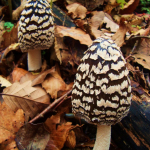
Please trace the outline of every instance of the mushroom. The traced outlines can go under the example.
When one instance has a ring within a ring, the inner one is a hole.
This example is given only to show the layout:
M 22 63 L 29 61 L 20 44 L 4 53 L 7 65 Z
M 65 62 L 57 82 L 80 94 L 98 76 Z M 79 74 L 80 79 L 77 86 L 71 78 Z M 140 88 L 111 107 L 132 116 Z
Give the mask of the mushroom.
M 108 150 L 110 145 L 111 133 L 111 126 L 119 122 L 128 114 L 131 102 L 131 89 L 130 80 L 128 76 L 128 71 L 126 67 L 126 62 L 119 47 L 115 44 L 113 40 L 106 36 L 102 36 L 95 40 L 85 53 L 82 59 L 80 64 L 77 69 L 76 78 L 74 82 L 72 93 L 72 111 L 75 115 L 75 116 L 79 117 L 83 119 L 89 123 L 97 125 L 97 132 L 96 139 L 94 147 L 94 150 Z
M 50 48 L 53 43 L 54 39 L 54 18 L 53 18 L 51 9 L 49 3 L 45 0 L 28 0 L 28 2 L 25 6 L 25 9 L 22 11 L 21 16 L 19 21 L 18 34 L 18 42 L 20 43 L 20 47 L 22 52 L 28 52 L 28 70 L 30 71 L 34 71 L 40 69 L 42 64 L 41 55 L 41 50 L 48 49 Z

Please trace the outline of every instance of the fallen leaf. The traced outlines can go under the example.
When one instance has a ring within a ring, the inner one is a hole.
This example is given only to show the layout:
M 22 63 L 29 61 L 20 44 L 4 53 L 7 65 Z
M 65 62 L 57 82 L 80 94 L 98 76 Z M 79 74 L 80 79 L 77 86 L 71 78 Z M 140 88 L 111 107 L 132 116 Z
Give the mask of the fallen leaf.
M 139 54 L 135 54 L 131 56 L 134 57 L 136 62 L 141 65 L 145 68 L 149 70 L 150 70 L 150 53 L 149 55 Z
M 114 40 L 118 47 L 119 45 L 119 47 L 123 46 L 125 38 L 126 33 L 128 30 L 128 29 L 124 23 L 122 21 L 119 26 L 119 28 L 115 34 L 113 35 L 112 40 Z
M 17 145 L 20 150 L 24 149 L 29 150 L 33 149 L 34 150 L 45 150 L 47 144 L 50 138 L 50 136 L 47 130 L 46 131 L 43 125 L 44 124 L 39 124 L 37 125 L 29 124 L 29 123 L 20 128 L 16 135 L 16 138 L 15 138 Z
M 64 123 L 60 125 L 57 125 L 60 123 L 59 119 L 60 121 L 60 116 L 58 115 L 53 116 L 55 115 L 52 116 L 46 120 L 45 125 L 47 129 L 50 133 L 50 140 L 52 140 L 54 144 L 58 149 L 62 149 L 65 143 L 70 130 L 76 127 L 74 125 L 73 126 L 71 122 Z
M 122 10 L 121 9 L 119 13 L 122 14 L 129 14 L 133 13 L 136 8 L 139 4 L 140 0 L 129 0 L 124 6 Z
M 1 42 L 2 47 L 3 49 L 14 43 L 17 43 L 18 41 L 18 34 L 17 36 L 18 32 L 18 23 L 16 27 L 15 25 L 10 32 L 5 31 L 3 34 L 4 41 Z
M 6 94 L 2 96 L 6 104 L 15 112 L 20 108 L 24 110 L 26 118 L 26 122 L 28 120 L 29 116 L 32 118 L 39 113 L 50 103 L 50 99 L 48 95 L 46 92 L 44 92 L 46 91 L 39 86 L 31 87 L 32 81 L 30 80 L 21 84 L 18 82 L 13 83 L 12 85 L 8 87 L 3 90 L 3 94 Z
M 76 144 L 76 136 L 74 131 L 72 129 L 68 134 L 65 144 L 65 146 L 66 146 L 72 149 L 75 148 Z
M 4 146 L 3 143 L 4 142 L 7 140 L 9 140 L 10 143 L 6 143 L 9 144 L 14 140 L 16 132 L 20 129 L 20 127 L 24 125 L 24 121 L 25 121 L 24 117 L 24 113 L 23 110 L 19 109 L 18 109 L 15 114 L 5 103 L 6 102 L 0 103 L 0 144 L 1 142 L 0 147 L 3 147 Z
M 55 40 L 55 49 L 56 55 L 59 60 L 61 64 L 63 63 L 67 69 L 68 62 L 70 65 L 71 63 L 73 70 L 75 64 L 79 64 L 80 62 L 80 60 L 83 56 L 84 51 L 88 48 L 87 47 L 86 45 L 91 43 L 92 41 L 89 35 L 82 31 L 74 28 L 68 28 L 60 26 L 57 27 L 55 33 L 56 33 Z M 72 69 L 70 72 L 74 72 Z
M 68 10 L 68 14 L 70 14 L 71 15 L 73 19 L 78 18 L 84 19 L 86 17 L 87 9 L 85 7 L 78 3 L 74 3 L 69 5 L 65 8 Z
M 115 23 L 112 19 L 112 18 L 109 17 L 109 18 L 105 16 L 103 22 L 106 23 L 106 28 L 110 28 L 111 33 L 112 32 L 116 32 L 119 28 L 119 25 Z
M 0 77 L 0 81 L 1 87 L 8 87 L 12 85 L 9 81 L 1 76 Z
M 51 98 L 55 99 L 59 97 L 57 96 L 62 96 L 62 94 L 57 95 L 59 94 L 57 93 L 60 91 L 65 91 L 65 93 L 71 89 L 72 88 L 72 84 L 68 89 L 68 85 L 66 84 L 58 73 L 57 71 L 54 72 L 49 74 L 42 84 L 42 86 L 47 92 L 48 93 L 50 94 Z
M 21 4 L 17 9 L 13 11 L 12 16 L 13 21 L 14 20 L 18 20 L 19 17 L 22 11 L 25 7 L 25 5 L 26 5 L 28 1 L 26 0 L 22 0 L 21 3 Z
M 96 0 L 92 1 L 90 0 L 86 0 L 86 3 L 85 0 L 66 0 L 68 4 L 72 4 L 73 3 L 78 2 L 85 6 L 88 10 L 93 10 L 100 5 L 103 5 L 104 1 L 108 1 L 106 0 Z
M 28 71 L 21 68 L 14 68 L 13 73 L 12 71 L 12 76 L 13 82 L 18 81 L 19 82 L 22 76 L 23 77 L 25 74 L 30 73 Z
M 90 36 L 80 29 L 78 27 L 77 29 L 74 27 L 69 28 L 62 26 L 58 26 L 56 27 L 57 29 L 58 34 L 59 32 L 60 37 L 68 36 L 76 40 L 79 40 L 80 43 L 85 45 L 89 45 L 92 44 L 92 39 L 91 41 Z

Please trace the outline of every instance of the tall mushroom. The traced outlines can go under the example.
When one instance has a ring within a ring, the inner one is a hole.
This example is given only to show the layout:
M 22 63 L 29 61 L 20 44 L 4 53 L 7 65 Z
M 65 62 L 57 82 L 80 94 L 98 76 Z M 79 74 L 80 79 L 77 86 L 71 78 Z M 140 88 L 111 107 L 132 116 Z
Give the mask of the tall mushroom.
M 131 102 L 131 89 L 130 80 L 128 76 L 128 71 L 126 67 L 126 63 L 120 50 L 116 45 L 110 38 L 104 36 L 95 40 L 85 53 L 85 54 L 81 60 L 81 64 L 78 67 L 76 75 L 76 78 L 74 82 L 72 93 L 72 110 L 75 115 L 85 120 L 90 123 L 97 125 L 97 130 L 96 141 L 94 146 L 94 150 L 108 150 L 110 145 L 111 131 L 111 126 L 121 121 L 122 118 L 128 114 Z
M 20 47 L 23 53 L 24 52 L 28 52 L 28 70 L 30 71 L 34 71 L 40 69 L 42 64 L 41 55 L 41 50 L 48 49 L 50 48 L 53 43 L 54 39 L 54 18 L 53 18 L 49 3 L 45 0 L 28 0 L 28 2 L 25 6 L 25 9 L 22 11 L 21 16 L 19 21 L 18 34 L 18 42 L 20 43 Z

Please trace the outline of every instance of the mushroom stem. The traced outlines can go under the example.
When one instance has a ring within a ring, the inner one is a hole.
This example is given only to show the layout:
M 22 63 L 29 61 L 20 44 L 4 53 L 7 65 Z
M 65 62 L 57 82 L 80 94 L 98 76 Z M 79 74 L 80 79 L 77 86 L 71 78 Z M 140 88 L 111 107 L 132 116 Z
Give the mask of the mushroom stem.
M 109 150 L 110 143 L 111 133 L 111 126 L 105 125 L 97 125 L 97 132 L 95 144 L 93 150 Z
M 41 54 L 41 50 L 32 50 L 28 51 L 28 71 L 34 71 L 40 69 L 42 65 Z

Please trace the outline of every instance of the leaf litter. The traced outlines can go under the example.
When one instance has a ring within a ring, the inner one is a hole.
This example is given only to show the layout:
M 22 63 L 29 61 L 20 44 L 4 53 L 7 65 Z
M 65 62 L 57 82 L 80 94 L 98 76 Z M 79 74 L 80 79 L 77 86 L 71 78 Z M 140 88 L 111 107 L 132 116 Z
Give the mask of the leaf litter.
M 136 9 L 140 1 L 130 0 L 122 6 L 114 0 L 106 1 L 108 0 L 98 1 L 88 1 L 85 3 L 81 0 L 68 0 L 64 3 L 54 2 L 61 10 L 64 13 L 72 18 L 72 22 L 74 22 L 74 27 L 67 27 L 58 23 L 56 18 L 55 35 L 55 40 L 53 48 L 52 47 L 50 53 L 49 50 L 45 50 L 42 55 L 43 61 L 43 67 L 42 72 L 36 73 L 28 72 L 26 62 L 28 56 L 22 54 L 19 48 L 18 38 L 17 35 L 18 21 L 21 12 L 24 8 L 24 4 L 28 1 L 24 0 L 19 7 L 16 7 L 12 14 L 12 19 L 16 21 L 11 31 L 9 33 L 4 27 L 4 23 L 11 18 L 6 17 L 4 10 L 7 8 L 0 8 L 0 15 L 2 18 L 0 22 L 0 54 L 1 58 L 0 65 L 0 82 L 3 93 L 1 93 L 4 102 L 0 104 L 0 113 L 1 129 L 0 148 L 5 150 L 10 149 L 22 149 L 59 150 L 67 147 L 72 149 L 78 146 L 81 147 L 93 147 L 93 141 L 81 131 L 84 129 L 76 117 L 69 120 L 64 115 L 71 112 L 71 91 L 77 68 L 84 53 L 93 40 L 102 35 L 106 35 L 111 37 L 121 49 L 127 61 L 127 66 L 130 72 L 130 76 L 132 88 L 133 101 L 143 102 L 150 102 L 150 82 L 149 37 L 148 17 L 142 14 L 132 13 L 137 11 Z M 110 149 L 114 149 L 112 143 Z M 36 124 L 37 122 L 41 124 Z

